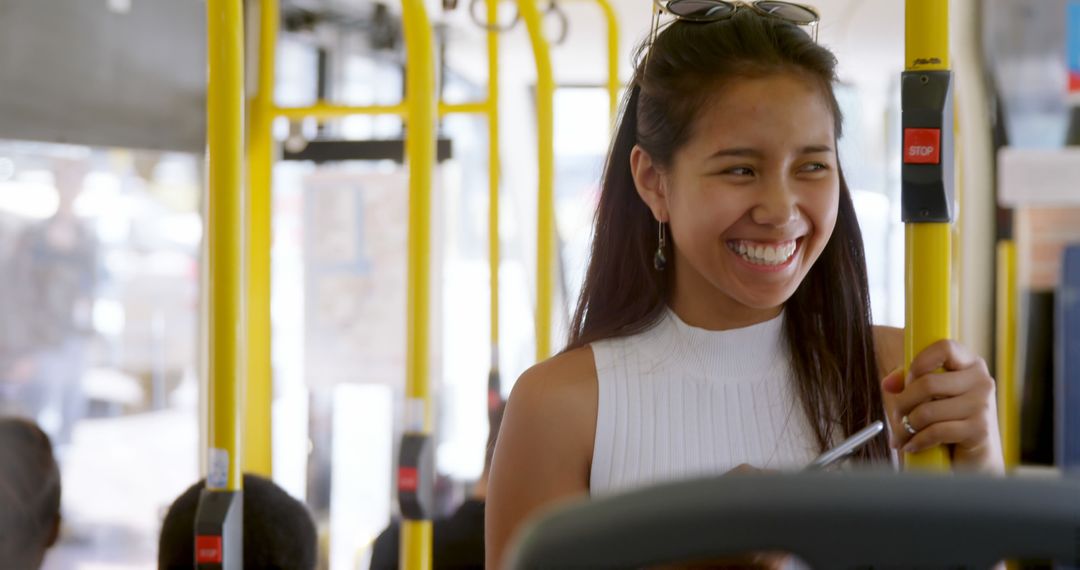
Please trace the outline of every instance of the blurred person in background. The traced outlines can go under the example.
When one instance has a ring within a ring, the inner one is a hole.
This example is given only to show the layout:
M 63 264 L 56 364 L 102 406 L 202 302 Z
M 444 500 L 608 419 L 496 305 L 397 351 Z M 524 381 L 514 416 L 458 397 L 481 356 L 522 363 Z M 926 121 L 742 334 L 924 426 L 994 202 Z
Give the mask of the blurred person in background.
M 82 161 L 57 160 L 54 165 L 54 177 L 58 198 L 57 213 L 43 221 L 29 226 L 19 236 L 7 271 L 5 289 L 9 295 L 5 340 L 0 347 L 0 400 L 0 409 L 8 409 L 35 418 L 57 445 L 69 444 L 74 424 L 85 415 L 86 402 L 81 386 L 87 341 L 91 330 L 91 312 L 97 280 L 97 237 L 76 215 L 74 205 L 82 190 L 87 168 Z
M 306 507 L 270 480 L 246 473 L 243 477 L 243 564 L 245 568 L 296 570 L 314 570 L 317 562 L 318 546 L 315 525 Z M 204 479 L 186 490 L 171 506 L 163 522 L 159 545 L 158 570 L 190 570 L 195 567 L 195 520 L 200 496 L 205 487 Z
M 0 566 L 6 570 L 33 570 L 41 567 L 46 550 L 56 542 L 59 533 L 61 486 L 60 475 L 48 436 L 32 422 L 14 417 L 0 417 Z

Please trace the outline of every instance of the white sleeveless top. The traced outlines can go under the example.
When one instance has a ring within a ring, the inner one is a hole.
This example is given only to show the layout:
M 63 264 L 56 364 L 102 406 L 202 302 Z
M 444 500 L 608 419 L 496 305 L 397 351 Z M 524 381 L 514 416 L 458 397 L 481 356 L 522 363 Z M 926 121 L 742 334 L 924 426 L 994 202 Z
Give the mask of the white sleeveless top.
M 598 409 L 589 492 L 598 496 L 661 482 L 723 473 L 743 463 L 765 469 L 800 469 L 820 454 L 813 431 L 794 390 L 792 368 L 783 333 L 783 315 L 749 327 L 726 331 L 710 331 L 687 325 L 670 309 L 654 327 L 636 335 L 591 343 L 598 379 Z

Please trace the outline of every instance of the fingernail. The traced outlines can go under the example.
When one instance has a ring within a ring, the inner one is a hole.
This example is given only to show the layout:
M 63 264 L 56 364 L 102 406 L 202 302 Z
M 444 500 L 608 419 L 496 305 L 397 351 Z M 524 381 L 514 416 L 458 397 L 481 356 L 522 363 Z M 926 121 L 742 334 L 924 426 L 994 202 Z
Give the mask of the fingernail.
M 916 446 L 909 444 L 903 447 L 902 451 L 905 453 L 913 453 L 917 452 L 917 450 Z

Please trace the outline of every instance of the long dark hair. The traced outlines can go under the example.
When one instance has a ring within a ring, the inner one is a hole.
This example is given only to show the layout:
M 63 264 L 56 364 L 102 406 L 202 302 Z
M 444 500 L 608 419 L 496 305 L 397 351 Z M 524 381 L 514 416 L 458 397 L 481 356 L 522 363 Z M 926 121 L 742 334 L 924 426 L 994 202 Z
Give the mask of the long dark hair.
M 831 51 L 816 44 L 796 25 L 741 9 L 730 18 L 712 23 L 675 22 L 660 33 L 652 44 L 639 47 L 634 80 L 625 97 L 617 131 L 608 154 L 596 218 L 590 262 L 570 329 L 567 351 L 603 339 L 635 334 L 653 326 L 664 312 L 669 293 L 668 273 L 655 271 L 652 261 L 657 245 L 655 218 L 635 190 L 629 158 L 634 144 L 641 146 L 658 165 L 669 166 L 676 151 L 689 139 L 699 109 L 728 81 L 790 72 L 820 87 L 835 117 L 835 136 L 840 138 L 842 117 L 833 89 L 836 60 Z M 823 252 L 785 307 L 784 325 L 800 401 L 814 429 L 818 445 L 824 450 L 840 436 L 851 434 L 884 415 L 874 348 L 866 270 L 862 240 L 849 190 L 840 170 L 840 196 L 836 226 Z M 862 461 L 879 461 L 888 457 L 887 441 L 881 436 L 856 455 Z

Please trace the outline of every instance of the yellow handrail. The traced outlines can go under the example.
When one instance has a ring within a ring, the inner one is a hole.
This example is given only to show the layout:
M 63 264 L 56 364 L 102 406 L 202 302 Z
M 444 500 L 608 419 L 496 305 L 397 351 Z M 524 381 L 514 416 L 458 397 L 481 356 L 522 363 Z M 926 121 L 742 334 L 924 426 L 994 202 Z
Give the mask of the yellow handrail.
M 249 223 L 247 257 L 248 282 L 247 291 L 248 378 L 245 411 L 244 471 L 268 477 L 272 476 L 272 397 L 273 393 L 271 307 L 272 181 L 273 153 L 272 126 L 274 115 L 274 98 L 276 47 L 280 16 L 278 0 L 264 0 L 259 5 L 259 28 L 257 90 L 250 102 L 247 157 L 248 175 L 248 201 Z
M 498 103 L 500 94 L 499 81 L 499 33 L 489 28 L 487 34 L 488 82 L 486 109 L 488 124 L 489 202 L 488 233 L 490 341 L 490 365 L 489 390 L 492 382 L 499 386 L 499 338 L 500 296 L 499 292 L 500 252 L 499 226 L 500 214 L 499 192 L 500 186 L 500 119 Z M 498 16 L 498 0 L 486 0 L 487 22 L 495 22 Z
M 1011 471 L 1020 465 L 1020 396 L 1017 384 L 1016 365 L 1017 334 L 1017 256 L 1015 243 L 1011 240 L 1001 240 L 997 247 L 997 279 L 996 354 L 995 371 L 998 389 L 999 420 L 1006 468 Z
M 533 50 L 537 72 L 538 172 L 539 176 L 537 220 L 537 261 L 536 312 L 535 328 L 536 334 L 536 358 L 538 362 L 551 355 L 551 333 L 554 286 L 555 213 L 554 208 L 554 135 L 553 112 L 555 87 L 548 44 L 543 35 L 541 15 L 534 0 L 518 0 L 518 9 L 526 25 Z
M 905 250 L 906 284 L 905 369 L 910 368 L 911 361 L 923 349 L 937 341 L 951 337 L 951 223 L 918 222 L 905 224 L 906 246 Z M 948 0 L 906 0 L 905 19 L 905 71 L 943 71 L 949 69 L 948 44 Z M 946 470 L 949 465 L 947 450 L 940 446 L 905 456 L 905 467 L 926 470 Z M 943 164 L 954 159 L 942 150 L 940 159 Z
M 435 125 L 437 113 L 434 55 L 431 28 L 423 0 L 402 0 L 402 17 L 408 62 L 406 70 L 406 99 L 408 128 L 405 143 L 409 172 L 409 216 L 408 265 L 406 401 L 410 403 L 407 409 L 417 409 L 421 417 L 411 418 L 413 425 L 406 425 L 406 433 L 430 435 L 432 430 L 430 381 L 429 374 L 431 233 L 431 201 L 433 171 L 436 155 Z M 428 520 L 407 520 L 402 522 L 401 567 L 407 570 L 429 570 L 432 566 L 432 522 Z
M 618 112 L 619 94 L 622 86 L 619 74 L 619 43 L 620 29 L 616 12 L 610 0 L 581 0 L 595 2 L 599 6 L 604 16 L 607 29 L 607 76 L 606 86 L 609 97 L 609 113 L 613 129 Z
M 342 118 L 353 116 L 376 115 L 391 115 L 406 116 L 408 112 L 406 103 L 402 103 L 387 105 L 344 105 L 334 104 L 323 101 L 319 101 L 309 106 L 295 107 L 276 107 L 272 110 L 274 115 L 296 120 L 311 118 L 322 120 Z M 439 102 L 438 107 L 439 117 L 454 114 L 482 114 L 489 115 L 491 106 L 486 100 L 481 102 L 453 103 Z
M 324 101 L 319 101 L 309 106 L 299 107 L 275 107 L 275 115 L 295 120 L 307 118 L 326 119 L 342 118 L 351 116 L 370 115 L 396 115 L 403 116 L 407 114 L 406 104 L 358 106 L 332 104 Z
M 608 30 L 607 42 L 608 46 L 608 77 L 607 86 L 609 98 L 609 112 L 611 124 L 613 129 L 618 112 L 619 94 L 621 87 L 619 72 L 619 26 L 616 14 L 610 0 L 595 0 L 601 8 L 604 14 Z
M 209 190 L 207 229 L 210 283 L 209 300 L 210 317 L 209 338 L 209 472 L 207 487 L 213 490 L 237 491 L 242 489 L 241 425 L 240 406 L 243 399 L 244 373 L 244 330 L 236 325 L 244 318 L 243 277 L 243 128 L 244 120 L 243 27 L 241 0 L 207 0 L 208 52 L 207 123 Z

